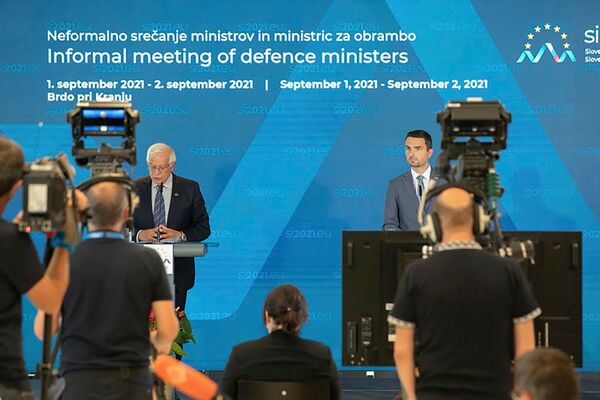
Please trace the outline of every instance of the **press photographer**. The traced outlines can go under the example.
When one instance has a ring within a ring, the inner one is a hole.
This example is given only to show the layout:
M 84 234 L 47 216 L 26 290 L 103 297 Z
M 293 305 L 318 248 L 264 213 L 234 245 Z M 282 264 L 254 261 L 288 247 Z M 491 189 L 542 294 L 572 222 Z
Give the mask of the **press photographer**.
M 45 313 L 56 313 L 60 306 L 69 281 L 69 252 L 73 247 L 73 243 L 65 243 L 64 224 L 67 215 L 72 215 L 72 209 L 67 209 L 66 192 L 59 201 L 60 207 L 59 214 L 65 217 L 56 228 L 59 232 L 52 236 L 51 242 L 53 249 L 46 271 L 38 259 L 36 250 L 27 232 L 19 232 L 16 225 L 1 218 L 0 223 L 0 252 L 4 260 L 0 264 L 0 399 L 34 399 L 26 374 L 22 353 L 21 317 L 22 313 L 21 296 L 25 293 L 35 307 Z M 24 168 L 24 155 L 20 145 L 6 138 L 0 138 L 0 213 L 2 215 L 7 204 L 21 185 Z M 85 208 L 85 198 L 80 194 L 76 194 L 80 207 Z

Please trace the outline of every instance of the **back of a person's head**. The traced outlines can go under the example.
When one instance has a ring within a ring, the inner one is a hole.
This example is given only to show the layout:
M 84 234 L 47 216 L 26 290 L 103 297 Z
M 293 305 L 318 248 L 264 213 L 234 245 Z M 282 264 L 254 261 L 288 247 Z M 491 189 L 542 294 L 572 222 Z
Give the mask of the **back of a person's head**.
M 471 194 L 460 188 L 452 187 L 442 191 L 438 196 L 434 208 L 440 219 L 443 229 L 462 230 L 472 231 L 473 217 L 473 202 Z
M 523 398 L 526 393 L 533 400 L 575 400 L 579 398 L 578 391 L 579 393 L 578 383 L 572 363 L 565 353 L 559 350 L 550 348 L 538 348 L 524 354 L 516 360 L 515 367 L 515 378 L 514 382 L 515 392 Z
M 99 229 L 111 228 L 122 220 L 127 204 L 127 194 L 125 188 L 120 184 L 113 182 L 102 182 L 92 186 L 86 193 L 88 198 L 91 217 L 89 221 L 92 228 Z
M 263 314 L 266 311 L 273 320 L 276 325 L 281 325 L 281 330 L 289 334 L 298 335 L 302 325 L 308 318 L 307 303 L 302 293 L 297 287 L 288 284 L 276 287 L 269 294 L 265 300 Z
M 3 196 L 9 193 L 14 186 L 22 177 L 24 162 L 24 155 L 20 146 L 13 141 L 5 137 L 0 137 L 0 196 Z

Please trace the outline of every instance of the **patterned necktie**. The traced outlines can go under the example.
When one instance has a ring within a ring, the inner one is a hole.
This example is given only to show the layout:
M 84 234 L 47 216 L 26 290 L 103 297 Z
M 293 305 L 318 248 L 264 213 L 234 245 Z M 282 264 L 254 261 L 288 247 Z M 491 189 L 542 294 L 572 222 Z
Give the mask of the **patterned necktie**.
M 418 175 L 416 178 L 418 182 L 418 189 L 417 187 L 418 193 L 418 197 L 420 201 L 421 199 L 425 189 L 424 184 L 424 176 L 422 175 Z
M 153 215 L 154 221 L 154 226 L 164 225 L 166 221 L 165 216 L 165 205 L 162 190 L 163 192 L 163 184 L 157 186 L 157 193 L 155 198 Z

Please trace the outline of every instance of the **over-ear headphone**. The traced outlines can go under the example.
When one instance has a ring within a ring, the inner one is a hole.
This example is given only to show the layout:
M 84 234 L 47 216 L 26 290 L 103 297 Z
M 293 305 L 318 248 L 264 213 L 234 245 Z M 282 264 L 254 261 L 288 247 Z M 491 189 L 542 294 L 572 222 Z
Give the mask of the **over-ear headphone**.
M 436 186 L 432 189 L 426 191 L 422 204 L 424 204 L 432 198 L 438 195 L 449 188 L 459 188 L 465 190 L 473 195 L 473 235 L 478 236 L 488 233 L 488 226 L 491 218 L 487 211 L 487 199 L 485 195 L 478 190 L 461 183 L 450 183 Z M 439 216 L 435 211 L 425 216 L 422 215 L 424 207 L 419 207 L 419 222 L 421 223 L 420 232 L 424 237 L 435 243 L 440 242 L 442 238 L 442 228 Z
M 103 173 L 92 177 L 89 179 L 78 185 L 78 189 L 82 191 L 86 191 L 92 186 L 102 182 L 114 182 L 123 185 L 127 192 L 128 205 L 130 218 L 133 214 L 134 210 L 139 204 L 139 198 L 136 191 L 135 181 L 128 177 L 128 176 L 116 173 Z

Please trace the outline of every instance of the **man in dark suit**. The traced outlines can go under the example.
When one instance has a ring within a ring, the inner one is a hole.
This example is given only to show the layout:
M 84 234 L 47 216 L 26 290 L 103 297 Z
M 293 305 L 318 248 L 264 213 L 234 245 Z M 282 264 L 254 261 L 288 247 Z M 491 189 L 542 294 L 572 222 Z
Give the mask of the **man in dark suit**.
M 210 234 L 209 218 L 201 191 L 197 182 L 177 176 L 172 173 L 176 163 L 176 156 L 172 148 L 166 144 L 156 143 L 148 149 L 146 158 L 150 175 L 136 180 L 136 189 L 140 199 L 140 203 L 134 214 L 134 221 L 136 233 L 136 240 L 142 242 L 170 242 L 189 241 L 196 242 L 205 240 Z M 193 287 L 195 280 L 195 265 L 194 258 L 175 258 L 174 263 L 175 304 L 181 311 L 185 309 L 187 291 Z
M 407 133 L 405 140 L 405 153 L 407 162 L 411 167 L 409 171 L 389 181 L 386 196 L 383 227 L 384 230 L 398 230 L 415 231 L 420 229 L 417 217 L 420 200 L 430 180 L 434 179 L 429 161 L 433 153 L 431 136 L 425 130 L 415 130 Z M 431 213 L 434 201 L 429 201 L 425 206 L 424 210 L 425 214 Z

